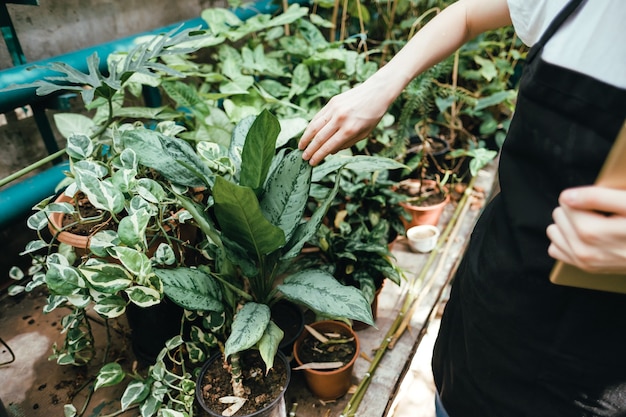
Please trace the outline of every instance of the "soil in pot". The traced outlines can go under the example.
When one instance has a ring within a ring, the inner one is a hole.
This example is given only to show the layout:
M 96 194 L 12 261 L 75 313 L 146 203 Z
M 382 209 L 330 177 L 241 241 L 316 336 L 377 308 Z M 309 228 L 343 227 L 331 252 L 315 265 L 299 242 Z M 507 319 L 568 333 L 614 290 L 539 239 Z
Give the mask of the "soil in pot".
M 284 408 L 284 393 L 290 379 L 290 369 L 284 356 L 279 352 L 274 362 L 274 366 L 266 375 L 264 363 L 258 351 L 254 350 L 249 350 L 241 353 L 242 357 L 244 377 L 243 384 L 246 390 L 247 400 L 234 416 L 254 415 L 263 416 L 271 416 L 276 415 L 271 412 L 265 413 L 263 409 L 270 409 L 281 400 Z M 231 375 L 223 364 L 221 352 L 211 358 L 203 368 L 201 374 L 196 393 L 198 400 L 202 402 L 203 408 L 211 414 L 219 416 L 228 405 L 219 402 L 220 398 L 232 395 Z M 285 413 L 284 409 L 278 411 L 278 415 Z
M 442 213 L 450 200 L 450 195 L 447 191 L 441 191 L 434 180 L 423 180 L 424 185 L 420 187 L 420 180 L 415 180 L 410 179 L 400 182 L 397 191 L 410 197 L 407 201 L 403 201 L 399 203 L 403 208 L 412 215 L 412 219 L 409 223 L 405 219 L 401 219 L 405 225 L 407 230 L 411 227 L 423 224 L 437 225 Z

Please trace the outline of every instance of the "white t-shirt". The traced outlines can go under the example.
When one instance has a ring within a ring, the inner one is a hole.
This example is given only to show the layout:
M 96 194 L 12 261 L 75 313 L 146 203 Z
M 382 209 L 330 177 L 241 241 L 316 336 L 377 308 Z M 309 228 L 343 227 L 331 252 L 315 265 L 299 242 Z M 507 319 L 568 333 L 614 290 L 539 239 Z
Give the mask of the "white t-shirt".
M 621 88 L 626 88 L 626 0 L 585 0 L 552 37 L 543 49 L 542 58 L 547 62 L 579 72 Z M 507 0 L 512 21 L 517 34 L 526 45 L 531 46 L 536 43 L 560 10 L 567 4 L 569 0 Z

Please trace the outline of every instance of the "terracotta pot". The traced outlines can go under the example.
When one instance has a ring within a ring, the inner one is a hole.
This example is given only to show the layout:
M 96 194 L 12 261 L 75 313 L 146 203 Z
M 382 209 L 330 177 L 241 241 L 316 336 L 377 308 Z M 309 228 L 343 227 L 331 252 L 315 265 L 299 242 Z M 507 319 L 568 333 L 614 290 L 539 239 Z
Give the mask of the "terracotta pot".
M 245 414 L 240 411 L 235 414 L 236 416 L 261 417 L 284 417 L 287 415 L 285 399 L 285 393 L 290 381 L 291 375 L 291 368 L 287 358 L 278 350 L 274 364 L 277 360 L 283 363 L 286 374 L 286 381 L 280 394 L 266 407 L 249 414 Z M 220 351 L 211 357 L 203 366 L 196 382 L 195 396 L 197 402 L 208 415 L 215 417 L 222 417 L 222 410 L 215 410 L 208 406 L 205 401 L 203 395 L 204 378 L 208 370 L 213 366 L 217 366 L 223 369 L 222 359 L 223 357 Z M 247 352 L 242 352 L 243 356 Z M 275 365 L 273 369 L 277 369 Z M 254 394 L 259 396 L 259 393 Z
M 64 213 L 56 212 L 49 215 L 49 220 L 48 227 L 53 236 L 56 235 L 56 239 L 60 242 L 70 245 L 77 249 L 77 253 L 81 256 L 88 252 L 90 240 L 90 236 L 77 235 L 66 231 L 61 231 L 63 227 L 63 219 Z M 179 238 L 183 241 L 195 242 L 197 237 L 198 229 L 190 224 L 187 223 L 183 224 L 179 224 Z M 160 243 L 167 243 L 166 239 L 162 237 L 158 237 L 150 242 L 146 255 L 149 257 L 153 256 Z M 54 202 L 59 203 L 73 203 L 73 198 L 61 193 Z M 175 255 L 179 261 L 180 253 L 175 246 Z M 164 229 L 167 231 L 171 230 L 167 224 L 164 224 Z
M 402 220 L 407 230 L 411 227 L 425 224 L 430 225 L 437 225 L 442 214 L 446 206 L 450 201 L 450 194 L 446 192 L 445 199 L 442 201 L 436 204 L 425 206 L 419 206 L 404 202 L 399 203 L 406 211 L 410 213 L 412 218 L 410 222 L 407 222 L 404 218 Z M 431 180 L 424 180 L 424 183 L 428 183 L 434 186 L 435 182 Z M 404 181 L 414 182 L 419 185 L 420 180 L 406 180 Z
M 305 380 L 309 389 L 315 396 L 321 400 L 326 401 L 334 400 L 345 395 L 352 384 L 352 376 L 353 368 L 360 351 L 360 345 L 358 336 L 354 330 L 344 323 L 338 321 L 329 320 L 312 323 L 310 326 L 321 333 L 328 332 L 340 333 L 346 337 L 353 337 L 356 345 L 355 354 L 350 361 L 339 368 L 328 370 L 303 369 Z M 309 334 L 306 328 L 294 344 L 293 352 L 296 363 L 299 367 L 304 364 L 301 358 L 301 351 L 304 340 Z
M 84 253 L 88 250 L 90 237 L 75 234 L 65 231 L 61 231 L 63 227 L 62 224 L 64 213 L 56 212 L 50 214 L 49 219 L 48 227 L 53 236 L 60 242 L 70 245 Z M 55 200 L 55 203 L 72 203 L 73 199 L 64 194 L 60 194 Z

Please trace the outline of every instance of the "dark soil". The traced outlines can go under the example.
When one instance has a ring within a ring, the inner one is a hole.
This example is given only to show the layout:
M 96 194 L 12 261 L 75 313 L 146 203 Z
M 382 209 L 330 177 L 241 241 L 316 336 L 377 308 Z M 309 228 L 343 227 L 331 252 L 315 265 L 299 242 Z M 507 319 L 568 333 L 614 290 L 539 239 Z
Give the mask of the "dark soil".
M 446 197 L 446 193 L 441 191 L 439 187 L 428 184 L 425 184 L 422 188 L 418 183 L 405 182 L 400 184 L 397 190 L 400 193 L 409 197 L 409 199 L 406 203 L 416 206 L 425 207 L 435 205 L 444 201 Z
M 274 363 L 274 367 L 265 376 L 265 366 L 258 351 L 247 351 L 242 354 L 244 365 L 244 385 L 248 399 L 234 416 L 239 416 L 251 414 L 269 405 L 281 394 L 287 383 L 287 374 L 284 362 L 277 358 Z M 229 406 L 219 402 L 219 398 L 232 395 L 231 375 L 223 365 L 223 361 L 219 358 L 208 369 L 202 380 L 202 390 L 204 401 L 207 407 L 219 415 Z
M 298 353 L 299 359 L 305 364 L 315 362 L 342 362 L 344 365 L 350 362 L 355 355 L 356 351 L 356 344 L 354 340 L 346 339 L 346 343 L 330 343 L 324 344 L 309 334 L 306 335 L 300 345 Z M 323 334 L 331 340 L 338 339 L 329 336 L 328 334 Z M 345 339 L 347 337 L 341 334 L 338 338 Z
M 109 214 L 93 206 L 86 197 L 80 195 L 77 201 L 79 213 L 81 219 L 76 219 L 67 215 L 63 216 L 62 224 L 63 230 L 81 236 L 91 236 L 101 230 L 114 230 L 117 226 L 115 222 L 111 219 Z M 83 219 L 94 219 L 93 221 L 85 220 Z

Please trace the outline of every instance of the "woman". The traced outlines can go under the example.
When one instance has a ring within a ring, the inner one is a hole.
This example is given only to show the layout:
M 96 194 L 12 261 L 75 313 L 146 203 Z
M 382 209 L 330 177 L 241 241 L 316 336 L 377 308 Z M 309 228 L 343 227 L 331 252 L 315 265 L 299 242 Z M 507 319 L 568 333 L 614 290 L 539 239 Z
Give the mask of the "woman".
M 440 400 L 438 410 L 439 415 L 492 417 L 626 416 L 626 295 L 553 285 L 548 277 L 556 258 L 594 273 L 626 273 L 626 191 L 606 189 L 592 185 L 626 116 L 626 3 L 622 0 L 459 0 L 434 18 L 386 65 L 364 83 L 331 99 L 310 123 L 300 141 L 303 157 L 315 166 L 328 154 L 350 146 L 367 135 L 411 79 L 451 54 L 457 48 L 481 32 L 513 23 L 519 38 L 532 47 L 526 61 L 516 109 L 501 155 L 499 168 L 500 192 L 484 210 L 454 281 L 433 355 L 433 369 Z

